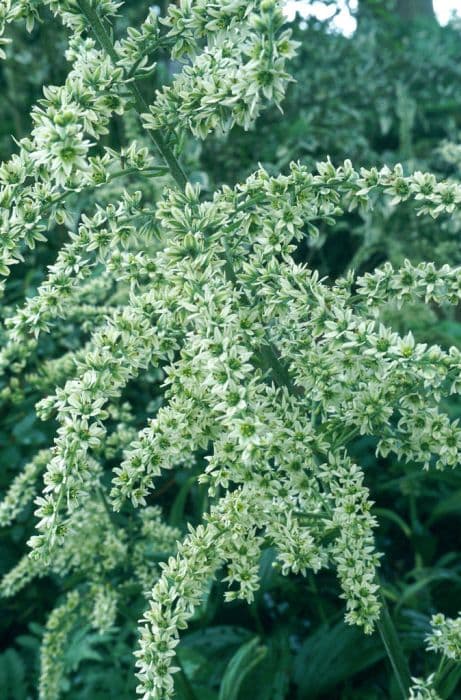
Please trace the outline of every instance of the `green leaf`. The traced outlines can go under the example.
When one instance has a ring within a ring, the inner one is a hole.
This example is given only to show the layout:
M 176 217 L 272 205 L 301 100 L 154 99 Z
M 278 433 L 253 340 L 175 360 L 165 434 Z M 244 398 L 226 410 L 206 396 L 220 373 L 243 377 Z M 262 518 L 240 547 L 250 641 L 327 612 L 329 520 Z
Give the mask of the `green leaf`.
M 406 699 L 410 682 L 410 676 L 407 659 L 404 652 L 393 621 L 383 595 L 381 598 L 382 606 L 380 618 L 377 623 L 377 627 L 393 671 L 393 680 L 398 688 L 398 692 L 404 700 Z
M 181 664 L 182 669 L 188 678 L 194 678 L 194 676 L 199 669 L 207 663 L 207 658 L 202 654 L 198 652 L 193 648 L 181 647 L 178 651 L 178 658 Z
M 183 521 L 186 501 L 190 490 L 196 481 L 197 476 L 191 476 L 183 483 L 174 501 L 170 512 L 169 523 L 172 526 L 179 526 Z
M 102 654 L 93 647 L 111 638 L 109 634 L 103 635 L 97 633 L 89 632 L 89 627 L 84 627 L 76 630 L 69 642 L 66 652 L 66 664 L 68 668 L 74 671 L 77 669 L 81 662 L 86 660 L 99 661 L 103 660 Z
M 191 646 L 197 651 L 201 650 L 209 656 L 221 652 L 229 647 L 235 646 L 239 646 L 247 641 L 251 634 L 246 628 L 229 625 L 219 625 L 199 630 L 185 635 L 181 641 L 181 646 Z
M 294 680 L 298 687 L 298 700 L 312 700 L 318 696 L 331 690 L 338 684 L 375 664 L 385 656 L 385 652 L 379 639 L 376 635 L 367 638 L 358 628 L 348 626 L 342 621 L 331 627 L 324 624 L 307 638 L 297 655 L 294 662 Z
M 374 508 L 373 513 L 379 518 L 386 518 L 390 520 L 396 524 L 402 531 L 407 537 L 411 537 L 412 532 L 411 529 L 399 515 L 393 511 L 385 508 Z
M 27 696 L 27 691 L 25 681 L 25 668 L 23 660 L 17 651 L 13 648 L 9 648 L 0 655 L 0 697 L 4 700 L 26 700 Z
M 453 514 L 459 514 L 461 511 L 461 490 L 458 490 L 440 501 L 438 503 L 434 508 L 428 522 L 428 526 L 429 526 L 441 518 Z
M 273 584 L 275 575 L 275 570 L 273 564 L 276 558 L 276 551 L 275 547 L 269 547 L 263 551 L 260 560 L 259 569 L 260 587 L 258 593 L 260 598 L 264 592 L 270 589 Z
M 244 679 L 257 664 L 263 659 L 267 652 L 267 648 L 259 645 L 259 637 L 255 637 L 245 644 L 234 654 L 227 667 L 222 680 L 219 695 L 219 700 L 237 700 L 241 684 Z
M 450 580 L 460 584 L 461 582 L 461 577 L 452 571 L 445 569 L 438 569 L 405 588 L 399 598 L 396 608 L 397 610 L 410 599 L 432 583 L 440 581 Z
M 258 666 L 251 671 L 243 681 L 240 691 L 242 700 L 286 700 L 289 687 L 292 662 L 289 640 L 289 630 L 279 630 L 267 640 L 267 653 Z

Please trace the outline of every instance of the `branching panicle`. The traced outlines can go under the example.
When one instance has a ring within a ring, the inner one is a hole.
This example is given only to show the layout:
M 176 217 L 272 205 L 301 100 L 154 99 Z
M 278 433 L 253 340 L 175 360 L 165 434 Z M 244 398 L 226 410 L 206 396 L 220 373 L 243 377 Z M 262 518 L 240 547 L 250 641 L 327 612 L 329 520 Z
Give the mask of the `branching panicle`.
M 13 401 L 32 393 L 39 418 L 58 422 L 53 446 L 34 457 L 14 480 L 0 506 L 0 526 L 6 526 L 34 499 L 37 533 L 30 538 L 31 552 L 0 583 L 0 595 L 12 596 L 36 576 L 71 574 L 75 586 L 49 616 L 42 644 L 40 699 L 54 700 L 67 670 L 60 649 L 68 643 L 80 615 L 102 636 L 113 633 L 129 587 L 148 598 L 136 654 L 138 691 L 143 700 L 163 700 L 174 693 L 175 651 L 180 637 L 215 577 L 227 584 L 226 600 L 253 602 L 260 585 L 260 560 L 265 549 L 274 548 L 274 567 L 283 575 L 310 575 L 328 567 L 336 571 L 348 622 L 372 634 L 381 615 L 374 532 L 377 524 L 365 474 L 349 446 L 358 435 L 374 439 L 377 454 L 420 463 L 424 469 L 455 467 L 461 459 L 461 427 L 447 414 L 444 399 L 460 390 L 461 351 L 417 342 L 412 333 L 400 334 L 382 320 L 386 309 L 416 301 L 443 306 L 460 303 L 461 269 L 445 264 L 385 263 L 374 271 L 329 280 L 298 260 L 302 246 L 317 246 L 320 232 L 352 211 L 369 212 L 378 199 L 392 209 L 404 202 L 421 216 L 446 217 L 461 209 L 461 185 L 421 172 L 406 176 L 401 166 L 356 170 L 348 159 L 337 168 L 328 158 L 314 171 L 294 161 L 285 174 L 273 177 L 262 167 L 242 182 L 207 195 L 187 179 L 177 153 L 182 139 L 229 131 L 234 125 L 250 129 L 266 103 L 281 104 L 290 77 L 285 68 L 297 49 L 277 2 L 183 0 L 160 19 L 152 9 L 143 24 L 114 39 L 119 3 L 108 0 L 52 0 L 44 3 L 70 29 L 69 74 L 62 86 L 49 86 L 32 113 L 33 129 L 9 161 L 0 165 L 0 271 L 4 274 L 64 224 L 68 237 L 32 295 L 4 313 L 0 370 L 6 381 L 1 398 Z M 184 532 L 162 520 L 161 510 L 151 505 L 158 477 L 179 467 L 204 493 L 203 521 Z M 460 657 L 459 621 L 435 615 L 428 647 L 451 659 Z M 122 122 L 133 107 L 147 133 L 116 150 L 102 146 L 116 116 Z M 183 66 L 149 101 L 140 81 L 149 77 L 162 50 Z M 37 14 L 34 3 L 7 1 L 0 17 L 0 28 L 23 17 L 30 29 Z M 437 698 L 431 678 L 413 681 L 410 698 Z M 133 416 L 131 398 L 135 381 L 149 393 L 143 415 Z M 77 218 L 72 201 L 86 207 Z M 43 471 L 43 491 L 36 487 Z

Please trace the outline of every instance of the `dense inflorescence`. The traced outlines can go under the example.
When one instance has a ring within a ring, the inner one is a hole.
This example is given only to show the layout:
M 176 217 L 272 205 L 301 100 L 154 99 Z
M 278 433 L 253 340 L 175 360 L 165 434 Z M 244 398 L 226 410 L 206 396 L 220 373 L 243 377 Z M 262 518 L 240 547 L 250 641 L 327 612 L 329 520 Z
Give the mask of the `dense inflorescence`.
M 147 700 L 171 697 L 178 639 L 214 578 L 220 576 L 228 587 L 226 599 L 252 602 L 259 585 L 259 560 L 264 548 L 275 547 L 275 565 L 284 575 L 336 570 L 348 622 L 371 634 L 381 614 L 373 505 L 362 470 L 347 449 L 356 436 L 374 436 L 378 457 L 391 453 L 435 470 L 458 465 L 461 452 L 461 427 L 444 412 L 443 399 L 460 391 L 461 351 L 416 342 L 411 333 L 402 337 L 381 320 L 382 309 L 418 300 L 437 305 L 457 305 L 461 296 L 461 269 L 429 262 L 395 269 L 390 263 L 358 277 L 353 270 L 333 282 L 295 259 L 302 241 L 315 242 L 320 225 L 332 223 L 349 211 L 370 209 L 378 198 L 387 198 L 393 208 L 406 201 L 422 216 L 451 215 L 461 202 L 461 186 L 419 171 L 407 177 L 401 167 L 356 170 L 349 161 L 336 168 L 328 159 L 313 172 L 294 162 L 287 173 L 273 178 L 262 168 L 234 187 L 223 187 L 208 198 L 187 180 L 175 154 L 186 130 L 201 138 L 236 124 L 248 129 L 268 100 L 280 104 L 289 77 L 285 65 L 296 49 L 276 2 L 182 2 L 160 20 L 152 10 L 144 23 L 113 43 L 106 26 L 117 13 L 117 2 L 45 2 L 70 30 L 68 78 L 61 87 L 49 87 L 33 113 L 33 132 L 0 169 L 1 247 L 4 274 L 35 245 L 47 240 L 56 224 L 68 226 L 69 235 L 34 296 L 5 315 L 0 367 L 8 382 L 4 399 L 21 393 L 21 381 L 42 395 L 35 410 L 43 420 L 53 416 L 58 425 L 54 444 L 34 458 L 12 484 L 0 508 L 0 525 L 5 526 L 35 497 L 37 533 L 29 539 L 32 550 L 0 583 L 0 593 L 12 596 L 35 576 L 79 574 L 79 587 L 71 590 L 50 616 L 43 641 L 40 698 L 56 699 L 65 667 L 54 659 L 82 616 L 101 634 L 116 626 L 118 601 L 133 583 L 149 600 L 140 624 L 140 642 L 136 653 L 140 695 Z M 161 512 L 147 501 L 162 470 L 191 466 L 198 451 L 206 456 L 198 481 L 207 487 L 210 506 L 202 520 L 185 534 L 162 521 Z M 128 182 L 131 175 L 162 178 L 163 192 L 153 203 L 128 184 L 118 200 L 82 214 L 77 226 L 68 200 L 95 187 L 109 192 L 114 181 Z M 123 115 L 134 105 L 157 150 L 132 142 L 121 152 L 95 150 L 114 115 Z M 122 393 L 132 380 L 157 368 L 164 398 L 140 430 Z M 137 82 L 153 69 L 152 58 L 160 48 L 185 65 L 147 105 Z M 68 318 L 85 328 L 80 348 L 43 360 L 39 352 L 42 336 L 58 337 Z M 429 647 L 449 658 L 459 657 L 459 623 L 436 615 Z M 29 24 L 40 7 L 22 2 L 5 4 L 3 24 L 25 16 Z M 414 682 L 411 698 L 437 698 L 429 680 Z M 40 360 L 41 371 L 18 377 L 33 357 Z M 117 512 L 130 513 L 130 537 L 117 518 Z M 149 558 L 154 543 L 165 556 L 160 564 Z M 43 493 L 36 491 L 43 473 Z

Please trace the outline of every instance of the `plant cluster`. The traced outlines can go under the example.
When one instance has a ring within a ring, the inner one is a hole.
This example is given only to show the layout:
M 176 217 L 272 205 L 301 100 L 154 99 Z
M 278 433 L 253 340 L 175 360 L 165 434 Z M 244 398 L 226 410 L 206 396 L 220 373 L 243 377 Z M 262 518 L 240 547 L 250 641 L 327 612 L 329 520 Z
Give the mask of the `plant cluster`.
M 61 581 L 65 594 L 47 620 L 41 648 L 40 700 L 59 698 L 67 670 L 64 653 L 82 622 L 103 638 L 113 632 L 128 607 L 143 599 L 135 652 L 138 694 L 145 700 L 169 699 L 189 679 L 176 655 L 180 635 L 203 605 L 214 580 L 225 584 L 225 600 L 253 603 L 261 586 L 261 561 L 267 551 L 274 552 L 272 567 L 282 575 L 308 577 L 328 568 L 336 572 L 346 621 L 369 634 L 378 628 L 403 698 L 435 698 L 448 677 L 458 679 L 461 640 L 459 620 L 435 614 L 427 648 L 442 654 L 440 670 L 410 687 L 409 671 L 380 589 L 380 554 L 375 545 L 376 518 L 365 475 L 352 450 L 356 438 L 372 438 L 377 459 L 393 456 L 428 471 L 452 470 L 461 460 L 461 426 L 447 411 L 447 399 L 460 394 L 461 349 L 417 341 L 411 332 L 400 334 L 385 320 L 385 313 L 414 302 L 445 309 L 458 305 L 461 295 L 461 268 L 432 262 L 387 264 L 359 275 L 352 268 L 335 279 L 325 278 L 298 257 L 303 245 L 315 246 L 321 231 L 355 212 L 365 217 L 375 206 L 410 207 L 422 218 L 445 221 L 460 212 L 461 184 L 419 170 L 407 176 L 401 165 L 355 169 L 349 159 L 335 167 L 329 158 L 312 169 L 293 161 L 284 174 L 272 175 L 262 167 L 234 186 L 222 185 L 209 196 L 187 178 L 180 158 L 188 138 L 227 133 L 236 124 L 248 130 L 268 102 L 280 105 L 290 78 L 288 63 L 297 49 L 276 0 L 258 2 L 182 0 L 162 17 L 152 8 L 142 24 L 114 40 L 119 3 L 108 0 L 52 0 L 42 4 L 67 27 L 69 73 L 63 85 L 47 87 L 32 114 L 32 133 L 18 141 L 17 150 L 0 168 L 1 254 L 7 300 L 10 270 L 61 228 L 69 233 L 35 291 L 19 305 L 5 304 L 0 367 L 4 381 L 2 399 L 14 406 L 35 396 L 37 416 L 56 425 L 53 443 L 33 456 L 10 486 L 0 506 L 0 526 L 9 526 L 33 498 L 37 522 L 28 553 L 0 581 L 0 594 L 11 598 L 34 579 L 50 575 Z M 190 475 L 205 495 L 201 519 L 180 530 L 151 500 L 166 469 Z M 103 145 L 113 120 L 128 118 L 137 111 L 144 131 L 117 149 Z M 160 52 L 165 52 L 181 66 L 147 101 L 144 89 Z M 14 2 L 3 4 L 3 25 L 23 18 L 30 30 L 43 9 L 40 3 Z M 135 380 L 155 389 L 142 416 L 135 414 L 128 394 Z M 75 202 L 97 189 L 91 211 L 77 212 Z M 69 324 L 80 329 L 76 342 L 68 343 Z M 136 187 L 141 178 L 155 178 L 156 185 Z M 244 654 L 256 653 L 253 640 Z

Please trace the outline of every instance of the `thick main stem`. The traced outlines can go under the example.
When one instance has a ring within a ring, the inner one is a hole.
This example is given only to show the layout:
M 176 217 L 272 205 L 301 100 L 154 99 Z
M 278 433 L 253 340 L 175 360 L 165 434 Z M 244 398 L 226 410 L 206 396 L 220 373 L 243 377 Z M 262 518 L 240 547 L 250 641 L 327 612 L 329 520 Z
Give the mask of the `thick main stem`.
M 77 0 L 80 10 L 87 20 L 98 42 L 110 57 L 116 66 L 119 59 L 110 37 L 99 16 L 94 8 L 88 0 Z M 187 182 L 187 178 L 179 162 L 165 140 L 162 134 L 157 131 L 149 131 L 149 135 L 159 153 L 169 168 L 172 176 L 179 187 L 183 190 Z M 148 111 L 148 106 L 135 80 L 127 84 L 133 96 L 136 110 L 140 116 Z

